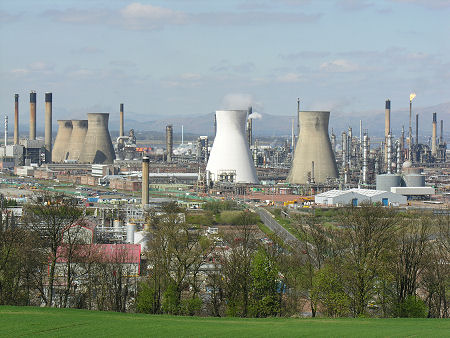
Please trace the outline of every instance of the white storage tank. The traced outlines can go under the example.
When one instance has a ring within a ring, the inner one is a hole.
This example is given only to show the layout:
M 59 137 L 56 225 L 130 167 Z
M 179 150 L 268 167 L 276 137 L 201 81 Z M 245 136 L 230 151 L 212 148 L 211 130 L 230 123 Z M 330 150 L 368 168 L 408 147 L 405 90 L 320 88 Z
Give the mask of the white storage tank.
M 134 223 L 128 223 L 126 224 L 126 228 L 127 240 L 126 238 L 127 243 L 134 244 L 134 237 L 136 230 L 136 224 Z
M 391 192 L 391 187 L 399 187 L 402 185 L 401 182 L 401 177 L 400 175 L 392 174 L 383 174 L 381 175 L 377 175 L 376 178 L 376 190 L 385 191 Z

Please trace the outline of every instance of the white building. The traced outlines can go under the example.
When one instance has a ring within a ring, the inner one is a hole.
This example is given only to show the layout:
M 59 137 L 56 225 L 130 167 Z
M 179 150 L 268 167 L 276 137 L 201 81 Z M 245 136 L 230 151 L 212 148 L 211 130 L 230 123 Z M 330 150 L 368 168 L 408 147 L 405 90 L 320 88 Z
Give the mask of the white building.
M 320 204 L 334 206 L 351 204 L 355 206 L 361 205 L 363 203 L 382 203 L 382 205 L 387 206 L 391 205 L 396 206 L 407 203 L 407 198 L 404 196 L 390 192 L 377 190 L 362 189 L 358 189 L 343 190 L 332 190 L 319 194 L 315 196 L 315 203 Z

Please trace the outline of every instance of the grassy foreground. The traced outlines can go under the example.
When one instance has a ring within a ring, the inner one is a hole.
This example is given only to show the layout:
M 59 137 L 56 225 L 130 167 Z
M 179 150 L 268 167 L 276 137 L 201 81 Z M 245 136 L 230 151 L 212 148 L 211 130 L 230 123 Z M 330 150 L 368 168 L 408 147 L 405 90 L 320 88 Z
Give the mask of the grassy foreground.
M 86 336 L 105 337 L 119 336 L 128 337 L 132 336 L 185 337 L 300 337 L 304 336 L 315 337 L 431 337 L 448 337 L 450 333 L 450 320 L 434 319 L 304 319 L 282 318 L 258 319 L 214 318 L 161 316 L 138 314 L 127 314 L 68 309 L 54 309 L 27 307 L 17 307 L 1 306 L 0 311 L 0 337 L 33 336 L 39 335 L 64 337 L 69 336 L 82 337 Z

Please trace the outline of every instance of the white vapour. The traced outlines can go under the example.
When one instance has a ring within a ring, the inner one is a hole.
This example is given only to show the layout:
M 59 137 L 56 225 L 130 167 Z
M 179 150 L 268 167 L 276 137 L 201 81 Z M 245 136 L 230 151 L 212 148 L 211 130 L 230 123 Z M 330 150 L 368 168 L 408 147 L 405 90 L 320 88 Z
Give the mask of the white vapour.
M 262 115 L 261 114 L 257 112 L 254 112 L 248 116 L 248 119 L 262 119 Z
M 251 105 L 252 105 L 253 100 L 252 96 L 248 94 L 238 93 L 230 93 L 226 95 L 225 95 L 222 102 L 222 105 L 224 109 L 236 110 L 247 110 L 247 108 Z

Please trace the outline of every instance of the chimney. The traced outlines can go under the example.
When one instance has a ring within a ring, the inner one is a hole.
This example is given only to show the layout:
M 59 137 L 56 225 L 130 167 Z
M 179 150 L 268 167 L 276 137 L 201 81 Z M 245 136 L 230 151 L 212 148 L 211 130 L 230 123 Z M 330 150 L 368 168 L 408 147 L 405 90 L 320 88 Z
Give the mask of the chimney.
M 9 116 L 5 115 L 5 123 L 4 140 L 4 144 L 5 148 L 7 146 L 8 132 L 8 117 Z
M 18 145 L 19 143 L 19 94 L 15 94 L 15 108 L 14 135 L 14 145 Z
M 389 99 L 388 98 L 385 102 L 385 139 L 384 146 L 385 144 L 384 155 L 384 160 L 386 164 L 387 162 L 388 144 L 387 140 L 390 133 L 390 113 L 391 103 Z
M 433 113 L 432 132 L 432 154 L 433 156 L 437 156 L 437 146 L 436 142 L 437 134 L 437 114 L 435 113 Z
M 166 158 L 167 162 L 172 162 L 173 148 L 173 129 L 172 125 L 167 125 L 166 128 Z
M 415 144 L 418 145 L 418 132 L 419 120 L 419 116 L 420 115 L 416 114 L 416 135 Z
M 252 107 L 251 105 L 248 109 L 247 124 L 247 135 L 249 147 L 251 147 L 252 143 L 252 120 L 253 119 L 249 118 L 252 113 Z
M 142 207 L 145 208 L 149 203 L 149 158 L 145 156 L 142 160 Z
M 122 102 L 120 105 L 120 131 L 119 136 L 124 136 L 124 105 Z
M 441 120 L 440 121 L 440 139 L 439 143 L 442 144 L 444 144 L 443 129 L 443 122 L 445 121 Z
M 35 140 L 36 138 L 36 92 L 31 90 L 30 95 L 30 122 L 29 139 L 31 140 Z
M 45 134 L 44 141 L 46 152 L 46 162 L 52 162 L 52 107 L 52 93 L 47 92 L 49 93 L 45 93 Z

